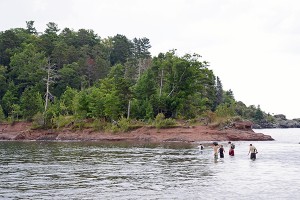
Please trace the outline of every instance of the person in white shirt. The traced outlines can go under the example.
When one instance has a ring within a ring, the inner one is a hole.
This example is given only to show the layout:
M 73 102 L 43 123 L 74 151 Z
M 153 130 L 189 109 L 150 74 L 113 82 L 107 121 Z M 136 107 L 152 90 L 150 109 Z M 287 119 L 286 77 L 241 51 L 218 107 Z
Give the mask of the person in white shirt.
M 250 152 L 251 154 L 250 155 L 250 159 L 255 160 L 256 158 L 256 154 L 258 153 L 256 147 L 251 144 L 250 145 L 248 154 L 248 156 Z

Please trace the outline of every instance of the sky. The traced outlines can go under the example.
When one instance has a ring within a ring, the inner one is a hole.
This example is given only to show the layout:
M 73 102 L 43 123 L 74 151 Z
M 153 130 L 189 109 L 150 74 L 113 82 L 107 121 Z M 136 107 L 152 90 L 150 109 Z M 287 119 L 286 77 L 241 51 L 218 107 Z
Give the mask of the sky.
M 300 83 L 299 73 L 300 57 L 300 1 L 296 0 L 0 0 L 1 17 L 0 22 L 0 32 L 13 28 L 26 28 L 26 21 L 33 21 L 38 32 L 43 32 L 46 28 L 46 23 L 55 22 L 61 30 L 67 27 L 76 31 L 81 28 L 91 29 L 102 38 L 119 34 L 125 35 L 129 39 L 147 37 L 152 45 L 151 52 L 152 56 L 157 56 L 160 51 L 164 53 L 173 49 L 177 49 L 177 55 L 181 56 L 187 53 L 196 53 L 202 56 L 201 60 L 210 62 L 209 68 L 221 79 L 224 90 L 232 90 L 236 100 L 241 101 L 248 106 L 253 105 L 258 106 L 267 113 L 274 114 L 284 114 L 289 119 L 300 118 L 300 94 L 298 90 Z

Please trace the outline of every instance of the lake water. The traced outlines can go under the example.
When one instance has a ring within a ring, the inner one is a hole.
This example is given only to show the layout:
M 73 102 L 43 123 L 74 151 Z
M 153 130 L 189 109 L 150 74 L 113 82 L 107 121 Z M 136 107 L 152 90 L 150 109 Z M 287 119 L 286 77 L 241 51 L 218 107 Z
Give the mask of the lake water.
M 0 199 L 300 199 L 300 129 L 262 129 L 254 131 L 271 135 L 276 141 L 252 142 L 234 142 L 236 146 L 234 157 L 229 157 L 227 143 L 223 142 L 226 151 L 224 159 L 214 160 L 211 147 L 206 146 L 202 153 L 198 148 L 198 143 L 188 144 L 175 143 L 153 144 L 110 143 L 92 142 L 22 142 L 0 141 Z M 258 149 L 257 159 L 253 161 L 248 158 L 248 148 L 251 143 Z

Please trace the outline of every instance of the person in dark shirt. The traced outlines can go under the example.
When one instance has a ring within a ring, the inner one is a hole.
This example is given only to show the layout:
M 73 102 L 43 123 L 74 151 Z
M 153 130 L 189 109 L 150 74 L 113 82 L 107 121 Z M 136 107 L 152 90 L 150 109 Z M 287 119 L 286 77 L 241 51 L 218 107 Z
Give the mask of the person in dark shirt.
M 220 157 L 220 158 L 224 158 L 224 154 L 225 150 L 224 151 L 223 145 L 220 145 L 220 147 L 218 151 L 219 151 Z

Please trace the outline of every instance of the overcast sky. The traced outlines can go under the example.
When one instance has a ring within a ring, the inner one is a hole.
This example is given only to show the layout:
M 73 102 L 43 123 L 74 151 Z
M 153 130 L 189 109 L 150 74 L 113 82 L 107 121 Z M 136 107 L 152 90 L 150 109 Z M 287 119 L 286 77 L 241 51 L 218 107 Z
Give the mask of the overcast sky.
M 0 0 L 1 15 L 0 22 L 0 31 L 19 27 L 26 28 L 26 21 L 35 21 L 35 26 L 39 32 L 44 32 L 47 22 L 55 22 L 60 29 L 67 27 L 76 31 L 81 28 L 91 29 L 101 37 L 113 36 L 120 33 L 130 39 L 142 37 L 149 38 L 152 46 L 151 52 L 154 57 L 160 52 L 166 52 L 172 49 L 177 49 L 177 54 L 182 55 L 186 53 L 197 53 L 202 55 L 202 59 L 210 62 L 210 67 L 223 83 L 223 89 L 233 91 L 236 100 L 244 102 L 247 106 L 251 105 L 260 106 L 263 111 L 272 114 L 285 114 L 288 119 L 300 118 L 300 94 L 299 90 L 300 82 L 298 65 L 300 65 L 300 1 L 296 0 Z

